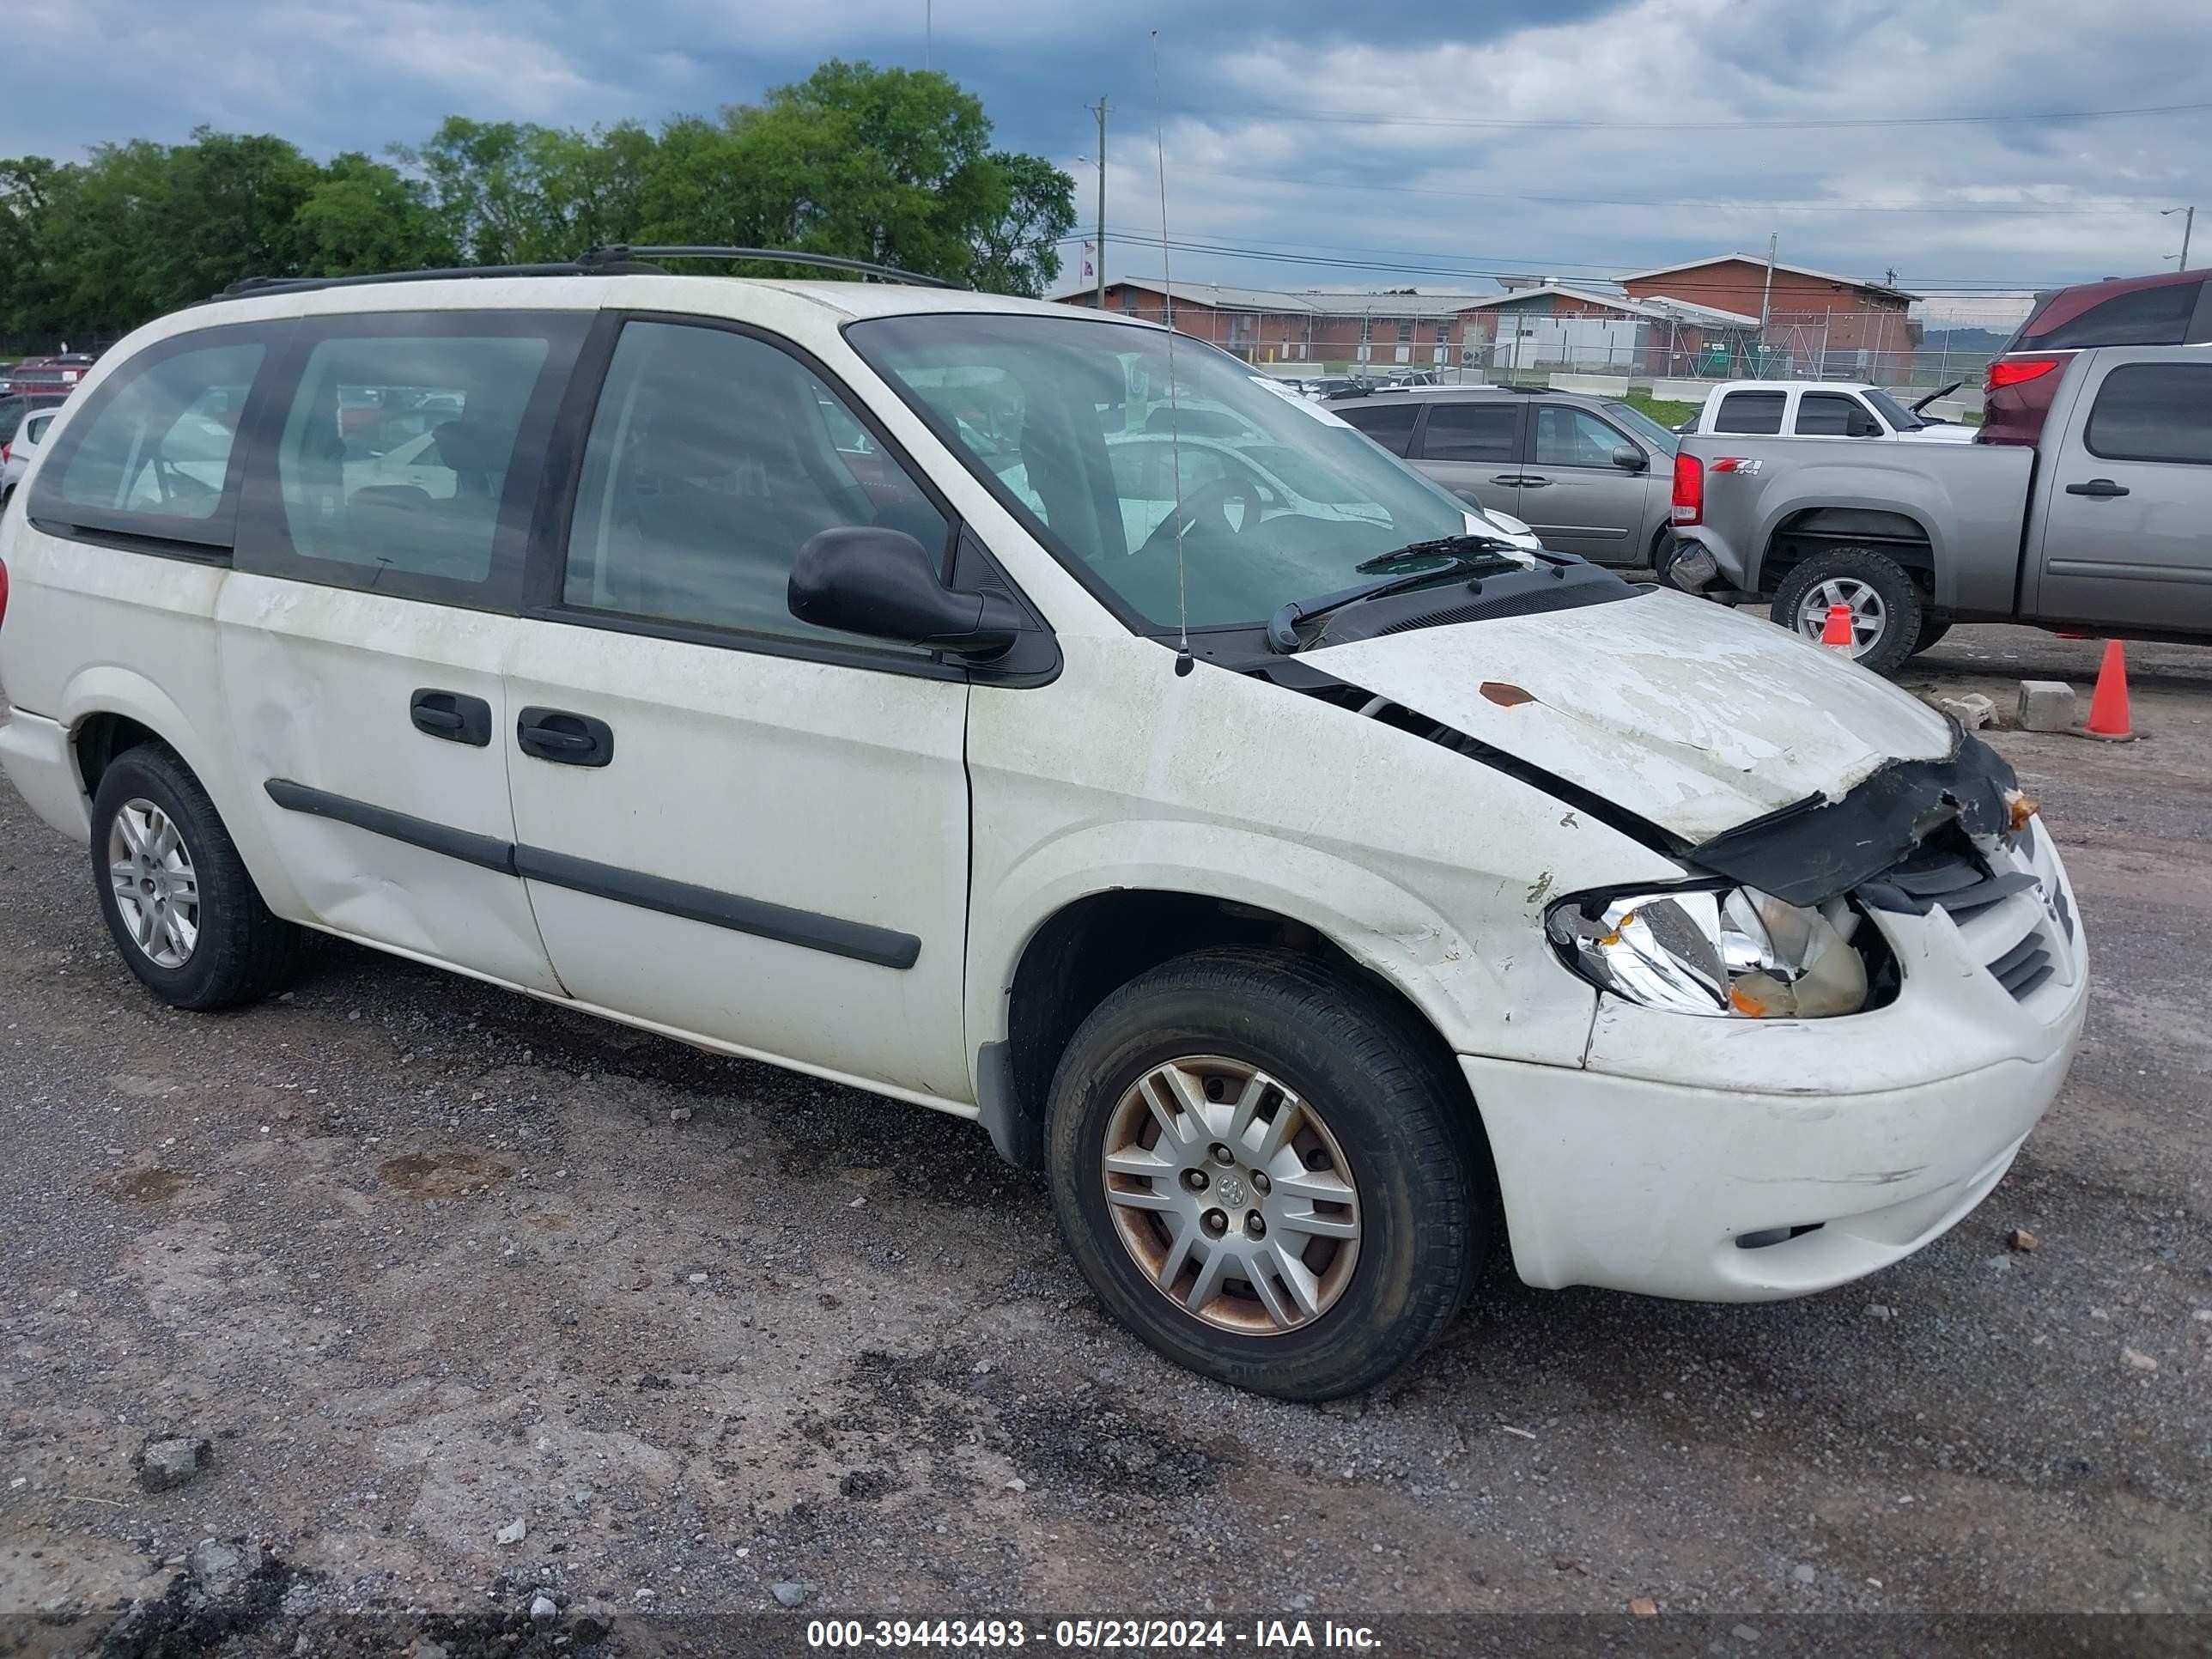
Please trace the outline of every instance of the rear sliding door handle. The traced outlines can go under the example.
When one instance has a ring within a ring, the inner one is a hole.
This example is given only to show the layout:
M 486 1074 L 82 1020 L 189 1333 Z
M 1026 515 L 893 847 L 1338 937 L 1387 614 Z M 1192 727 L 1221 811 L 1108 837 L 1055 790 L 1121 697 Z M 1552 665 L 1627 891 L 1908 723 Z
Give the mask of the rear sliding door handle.
M 491 713 L 489 703 L 483 699 L 449 691 L 428 688 L 416 690 L 410 697 L 410 720 L 416 729 L 431 737 L 481 748 L 489 746 L 491 732 Z
M 520 713 L 517 731 L 519 746 L 527 754 L 556 763 L 602 769 L 611 763 L 613 751 L 612 732 L 606 722 L 575 713 L 538 707 L 527 707 Z

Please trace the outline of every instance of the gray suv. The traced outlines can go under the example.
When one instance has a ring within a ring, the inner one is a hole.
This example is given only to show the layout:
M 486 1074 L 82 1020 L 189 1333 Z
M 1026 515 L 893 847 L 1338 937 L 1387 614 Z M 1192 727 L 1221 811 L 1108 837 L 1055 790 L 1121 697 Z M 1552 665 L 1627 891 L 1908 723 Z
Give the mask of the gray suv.
M 1525 520 L 1547 547 L 1616 567 L 1662 566 L 1668 546 L 1675 434 L 1623 402 L 1575 393 L 1477 386 L 1392 390 L 1332 397 L 1327 409 L 1465 499 Z

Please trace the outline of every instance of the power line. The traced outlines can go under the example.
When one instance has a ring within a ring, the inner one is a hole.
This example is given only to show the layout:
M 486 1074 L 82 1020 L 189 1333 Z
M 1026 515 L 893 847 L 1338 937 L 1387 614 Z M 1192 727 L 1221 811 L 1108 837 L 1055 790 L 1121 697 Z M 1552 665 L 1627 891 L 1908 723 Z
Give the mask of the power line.
M 2152 198 L 2106 199 L 2141 201 L 2142 206 L 2075 207 L 1984 206 L 1968 204 L 1932 205 L 1779 200 L 1776 201 L 1595 198 L 1540 192 L 1480 192 L 1412 185 L 1400 185 L 1187 166 L 1177 170 L 1188 175 L 1295 185 L 1304 188 L 1431 196 L 1455 199 L 1613 206 L 1755 211 L 1885 212 L 1941 215 L 1981 214 L 2030 217 L 2131 216 L 2149 211 Z
M 1792 118 L 1725 121 L 1609 121 L 1569 118 L 1526 119 L 1376 115 L 1366 112 L 1322 110 L 1264 105 L 1177 110 L 1177 114 L 1202 118 L 1224 115 L 1250 116 L 1305 123 L 1507 131 L 1816 131 L 2052 122 L 2162 116 L 2212 111 L 2212 101 L 2156 106 L 2082 110 L 1900 117 Z

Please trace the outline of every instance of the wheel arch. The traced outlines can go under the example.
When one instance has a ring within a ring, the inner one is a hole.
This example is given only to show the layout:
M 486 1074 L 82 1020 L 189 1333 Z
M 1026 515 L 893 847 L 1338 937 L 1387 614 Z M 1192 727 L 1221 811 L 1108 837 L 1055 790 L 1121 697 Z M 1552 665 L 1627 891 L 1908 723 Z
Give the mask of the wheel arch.
M 1101 888 L 1070 899 L 1042 917 L 1023 941 L 1006 979 L 1004 1036 L 979 1051 L 977 1082 L 982 1119 L 1002 1157 L 1024 1168 L 1041 1166 L 1043 1118 L 1054 1073 L 1077 1028 L 1109 995 L 1152 969 L 1197 951 L 1231 945 L 1273 947 L 1318 961 L 1334 975 L 1366 993 L 1402 1020 L 1437 1062 L 1439 1073 L 1479 1127 L 1479 1112 L 1439 1021 L 1396 978 L 1355 953 L 1315 921 L 1268 905 L 1182 889 L 1150 886 Z
M 1761 562 L 1760 584 L 1764 592 L 1774 592 L 1796 568 L 1823 551 L 1850 547 L 1880 552 L 1900 566 L 1932 603 L 1937 564 L 1935 547 L 1927 525 L 1912 514 L 1891 509 L 1829 505 L 1802 508 L 1782 517 L 1769 535 Z
M 64 696 L 60 720 L 70 735 L 77 769 L 88 799 L 97 791 L 100 775 L 117 756 L 143 742 L 159 742 L 173 750 L 221 805 L 220 780 L 210 775 L 215 752 L 176 702 L 145 676 L 115 665 L 101 665 L 85 670 L 70 683 Z

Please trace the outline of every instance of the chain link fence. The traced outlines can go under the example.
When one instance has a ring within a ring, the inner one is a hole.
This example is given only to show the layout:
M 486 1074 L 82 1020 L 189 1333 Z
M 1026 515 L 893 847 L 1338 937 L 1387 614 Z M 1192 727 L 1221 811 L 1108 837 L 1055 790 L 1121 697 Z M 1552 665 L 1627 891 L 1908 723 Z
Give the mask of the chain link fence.
M 1711 313 L 1639 317 L 1589 304 L 1547 310 L 1498 304 L 1494 296 L 1421 294 L 1335 295 L 1194 287 L 1187 299 L 1181 283 L 1171 309 L 1158 292 L 1125 287 L 1113 309 L 1157 322 L 1172 318 L 1180 331 L 1218 344 L 1265 372 L 1292 379 L 1336 376 L 1461 383 L 1545 384 L 1560 376 L 1621 384 L 1606 388 L 1682 399 L 1696 399 L 1711 383 L 1734 379 L 1796 379 L 1867 382 L 1919 396 L 1960 382 L 1956 402 L 1977 409 L 1989 350 L 1954 351 L 1943 330 L 1933 342 L 1902 311 L 1846 309 L 1771 313 L 1765 325 Z

